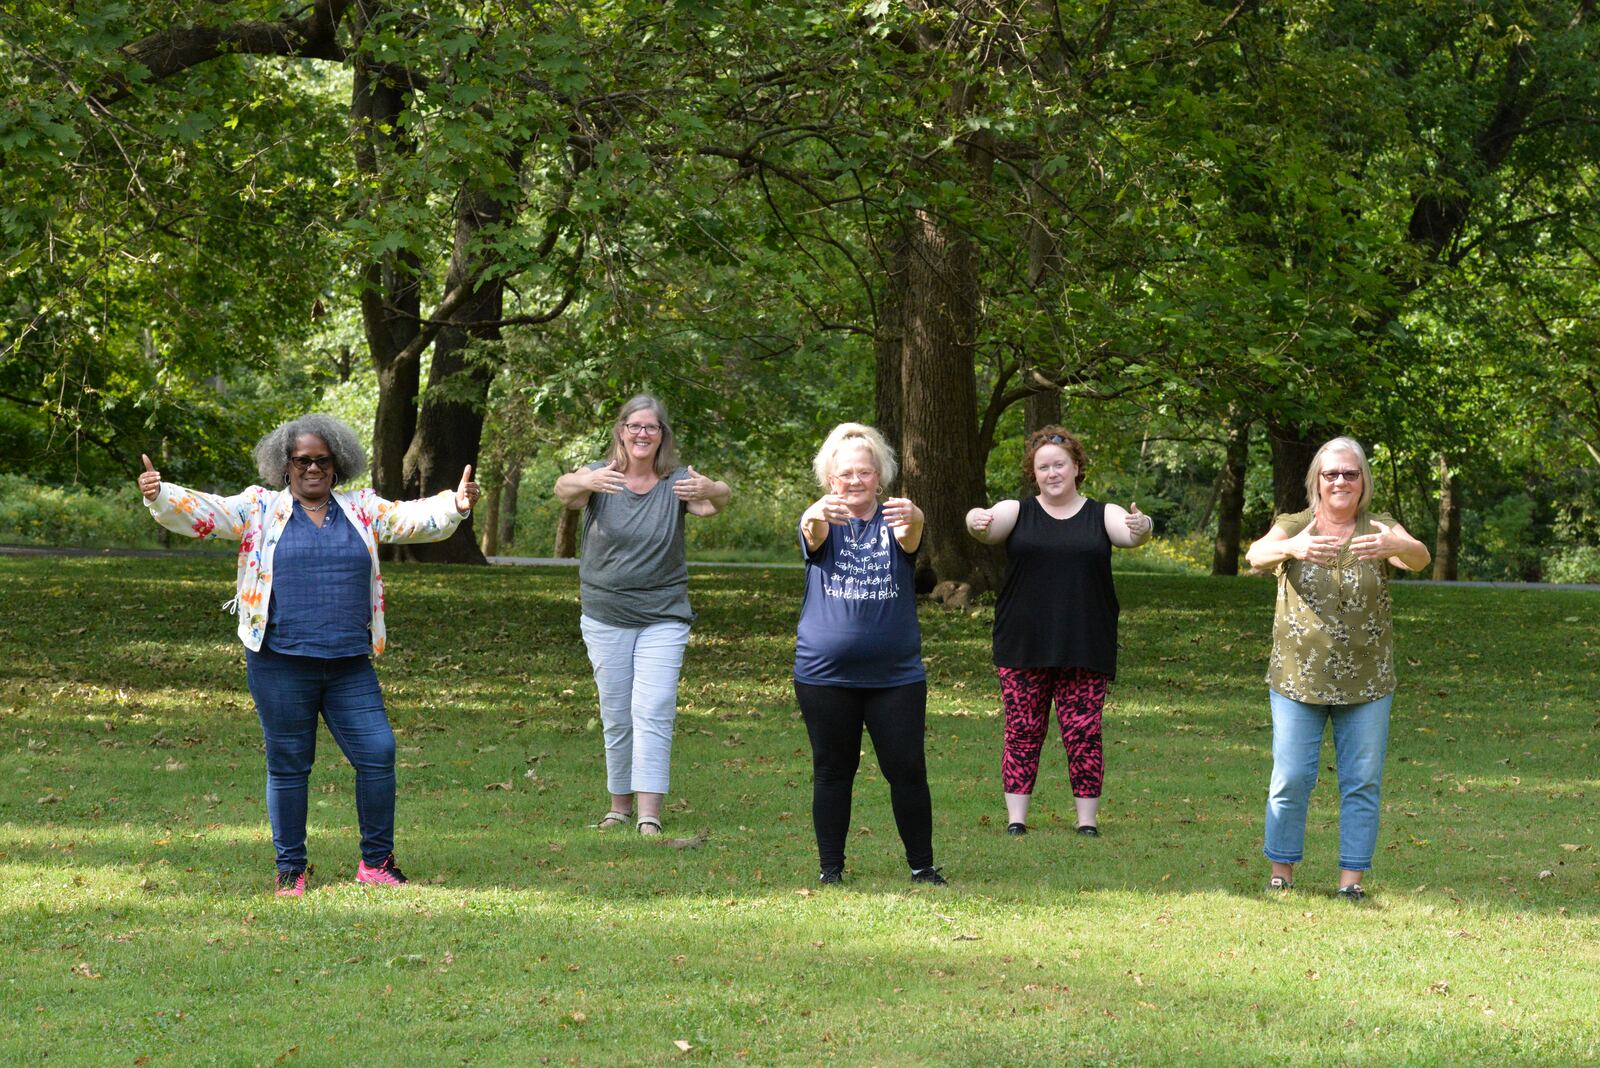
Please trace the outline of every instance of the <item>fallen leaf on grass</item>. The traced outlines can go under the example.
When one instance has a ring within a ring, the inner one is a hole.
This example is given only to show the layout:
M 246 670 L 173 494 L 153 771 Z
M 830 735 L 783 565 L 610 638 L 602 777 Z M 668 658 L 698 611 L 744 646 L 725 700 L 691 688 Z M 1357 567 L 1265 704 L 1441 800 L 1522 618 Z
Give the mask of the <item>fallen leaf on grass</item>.
M 688 1052 L 693 1048 L 687 1041 L 680 1039 L 673 1041 L 673 1045 L 681 1052 Z
M 420 954 L 405 954 L 390 958 L 385 965 L 391 968 L 424 965 L 428 964 L 428 958 Z
M 1566 843 L 1562 843 L 1561 848 L 1566 851 L 1573 852 L 1582 850 L 1587 847 L 1582 844 Z
M 973 934 L 962 933 L 954 936 L 952 940 L 955 941 L 975 941 L 980 940 L 981 936 Z
M 795 891 L 798 896 L 805 897 L 812 896 L 817 892 L 809 888 L 802 888 Z
M 1314 969 L 1306 970 L 1305 977 L 1312 981 L 1320 981 L 1320 973 Z
M 1427 988 L 1427 993 L 1437 995 L 1445 995 L 1449 993 L 1450 985 L 1448 981 L 1441 980 L 1433 983 Z
M 85 979 L 98 980 L 103 978 L 102 974 L 93 970 L 92 966 L 85 962 L 74 965 L 71 969 L 71 974 Z
M 187 764 L 174 758 L 168 758 L 161 767 L 164 771 L 175 772 L 185 770 Z
M 708 840 L 708 835 L 703 832 L 694 836 L 686 838 L 657 838 L 657 844 L 670 848 L 681 849 L 699 848 Z
M 575 1023 L 581 1025 L 587 1022 L 586 1014 L 581 1011 L 573 1011 L 570 1015 L 571 1020 Z
M 1543 880 L 1548 879 L 1553 877 L 1555 873 L 1551 870 L 1545 869 L 1538 872 L 1538 879 Z
M 485 784 L 483 789 L 487 791 L 497 790 L 512 791 L 514 788 L 512 780 L 507 780 L 500 782 L 493 782 Z
M 152 879 L 146 878 L 140 881 L 139 888 L 144 891 L 149 892 L 158 889 L 159 884 Z
M 37 799 L 36 804 L 45 805 L 57 803 L 64 799 L 52 792 L 45 795 Z
M 277 1057 L 273 1063 L 280 1064 L 289 1058 L 297 1055 L 300 1047 L 297 1045 L 290 1047 Z

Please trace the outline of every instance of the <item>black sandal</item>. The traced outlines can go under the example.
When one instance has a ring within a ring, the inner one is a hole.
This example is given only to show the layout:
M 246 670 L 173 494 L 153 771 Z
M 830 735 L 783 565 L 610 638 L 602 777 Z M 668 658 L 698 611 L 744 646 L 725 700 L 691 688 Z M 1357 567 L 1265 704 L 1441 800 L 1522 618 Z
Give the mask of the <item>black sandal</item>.
M 1293 889 L 1294 884 L 1290 878 L 1278 875 L 1274 875 L 1269 879 L 1266 889 L 1269 891 L 1287 891 Z
M 1365 891 L 1361 884 L 1359 882 L 1340 887 L 1336 892 L 1336 896 L 1344 899 L 1349 902 L 1354 903 L 1362 901 L 1365 896 Z

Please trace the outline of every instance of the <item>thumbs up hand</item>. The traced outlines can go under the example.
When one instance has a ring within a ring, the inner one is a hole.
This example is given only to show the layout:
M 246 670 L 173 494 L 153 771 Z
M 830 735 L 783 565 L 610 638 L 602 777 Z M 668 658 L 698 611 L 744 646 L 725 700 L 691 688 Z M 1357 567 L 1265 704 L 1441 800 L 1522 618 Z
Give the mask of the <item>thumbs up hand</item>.
M 1139 511 L 1137 503 L 1132 502 L 1125 520 L 1130 534 L 1137 540 L 1141 540 L 1153 530 L 1153 522 L 1149 516 Z
M 473 467 L 469 464 L 465 466 L 456 493 L 456 504 L 458 512 L 464 515 L 469 512 L 481 495 L 481 487 L 472 478 Z
M 138 476 L 137 482 L 140 492 L 147 501 L 154 501 L 159 494 L 161 483 L 160 474 L 155 468 L 147 454 L 141 454 L 144 470 Z

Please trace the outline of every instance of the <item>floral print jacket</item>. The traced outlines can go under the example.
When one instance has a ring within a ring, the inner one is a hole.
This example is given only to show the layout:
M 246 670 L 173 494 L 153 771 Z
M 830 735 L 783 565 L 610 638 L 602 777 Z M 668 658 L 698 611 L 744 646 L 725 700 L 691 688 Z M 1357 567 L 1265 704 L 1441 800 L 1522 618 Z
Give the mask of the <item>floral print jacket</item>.
M 226 606 L 237 613 L 239 638 L 252 652 L 260 650 L 268 617 L 274 550 L 291 515 L 293 500 L 288 490 L 252 486 L 232 497 L 208 494 L 163 482 L 156 498 L 145 503 L 158 524 L 178 534 L 203 539 L 223 539 L 239 541 L 235 599 Z M 373 655 L 381 655 L 385 649 L 384 592 L 376 547 L 378 543 L 412 543 L 441 541 L 450 536 L 465 517 L 457 511 L 454 492 L 448 490 L 424 499 L 404 502 L 388 501 L 369 489 L 333 494 L 344 515 L 356 526 L 371 558 L 371 638 Z

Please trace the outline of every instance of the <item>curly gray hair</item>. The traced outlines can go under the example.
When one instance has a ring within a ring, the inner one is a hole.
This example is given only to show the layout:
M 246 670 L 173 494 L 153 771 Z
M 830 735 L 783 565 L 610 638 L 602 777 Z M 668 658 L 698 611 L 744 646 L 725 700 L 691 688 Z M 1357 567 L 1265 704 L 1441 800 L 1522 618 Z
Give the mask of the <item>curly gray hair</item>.
M 322 414 L 306 414 L 281 424 L 262 438 L 253 453 L 264 486 L 286 485 L 289 461 L 298 438 L 303 435 L 313 435 L 323 440 L 334 459 L 336 481 L 350 480 L 361 476 L 367 469 L 367 459 L 358 436 L 348 425 L 336 418 Z

